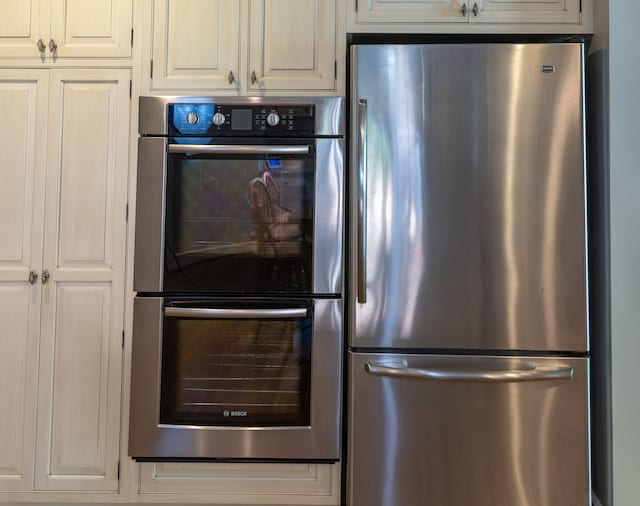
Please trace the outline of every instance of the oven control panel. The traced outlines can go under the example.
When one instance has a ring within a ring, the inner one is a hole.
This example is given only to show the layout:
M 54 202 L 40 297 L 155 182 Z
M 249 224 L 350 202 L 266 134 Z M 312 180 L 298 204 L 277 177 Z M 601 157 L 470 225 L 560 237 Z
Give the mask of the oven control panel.
M 241 105 L 206 103 L 181 103 L 168 105 L 168 114 L 169 134 L 176 136 L 184 135 L 189 136 L 205 135 L 210 136 L 253 136 L 276 137 L 305 137 L 314 135 L 315 113 L 315 105 L 307 105 L 282 104 L 274 105 Z

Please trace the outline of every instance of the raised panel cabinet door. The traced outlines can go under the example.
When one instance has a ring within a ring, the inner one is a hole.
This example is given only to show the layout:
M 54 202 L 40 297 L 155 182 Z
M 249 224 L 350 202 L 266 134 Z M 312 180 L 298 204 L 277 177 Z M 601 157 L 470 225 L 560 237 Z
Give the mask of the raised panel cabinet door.
M 249 0 L 249 76 L 248 89 L 252 91 L 304 90 L 334 90 L 336 85 L 336 0 Z
M 61 57 L 131 57 L 132 19 L 132 0 L 52 0 L 50 37 L 45 41 L 47 55 Z
M 0 0 L 0 58 L 34 58 L 45 54 L 38 49 L 38 39 L 46 39 L 49 32 L 49 8 L 50 0 Z
M 240 23 L 241 0 L 153 0 L 153 55 L 151 80 L 153 89 L 197 89 L 234 91 L 239 87 Z
M 56 70 L 51 73 L 43 267 L 49 277 L 42 286 L 42 312 L 38 401 L 36 467 L 36 490 L 117 491 L 119 453 L 124 295 L 127 169 L 129 148 L 129 69 L 97 69 L 93 70 Z
M 580 24 L 582 19 L 581 6 L 582 0 L 476 0 L 469 0 L 470 12 L 469 20 L 473 23 L 504 23 L 523 24 L 528 23 L 561 24 Z
M 40 283 L 30 272 L 40 274 L 42 253 L 42 224 L 44 208 L 44 181 L 48 70 L 0 69 L 0 108 L 3 118 L 0 128 L 0 178 L 0 193 L 0 407 L 0 491 L 30 490 L 33 486 L 33 467 L 35 447 L 35 431 L 40 295 Z
M 357 24 L 374 24 L 381 23 L 385 24 L 402 23 L 427 23 L 431 22 L 438 23 L 446 22 L 455 23 L 467 23 L 469 16 L 469 0 L 352 0 L 348 0 L 355 3 Z

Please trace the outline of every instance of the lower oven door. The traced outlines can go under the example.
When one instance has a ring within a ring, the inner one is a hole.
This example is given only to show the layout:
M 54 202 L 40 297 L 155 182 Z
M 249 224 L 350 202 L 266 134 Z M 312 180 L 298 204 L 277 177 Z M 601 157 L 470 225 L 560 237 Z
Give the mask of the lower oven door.
M 342 342 L 342 302 L 337 299 L 270 301 L 248 300 L 192 300 L 137 297 L 134 304 L 134 323 L 129 453 L 133 458 L 159 461 L 169 459 L 335 460 L 339 459 L 341 354 Z

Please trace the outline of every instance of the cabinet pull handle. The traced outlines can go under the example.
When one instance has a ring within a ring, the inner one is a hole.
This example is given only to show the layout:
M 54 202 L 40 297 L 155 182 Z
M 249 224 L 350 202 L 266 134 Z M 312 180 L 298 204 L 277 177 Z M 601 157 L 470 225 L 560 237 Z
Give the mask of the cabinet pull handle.
M 255 85 L 258 79 L 255 71 L 252 71 L 250 76 L 251 84 L 254 85 Z
M 41 281 L 43 285 L 48 283 L 50 276 L 50 274 L 48 270 L 44 270 L 42 273 Z
M 49 44 L 49 51 L 53 53 L 57 51 L 57 47 L 58 47 L 54 40 L 55 39 L 50 39 Z
M 472 10 L 472 12 L 475 18 L 478 14 L 479 10 L 478 4 L 474 2 Z
M 461 9 L 461 13 L 463 17 L 466 17 L 467 13 L 467 7 L 466 3 L 463 3 Z
M 40 37 L 37 42 L 37 48 L 40 53 L 44 53 L 46 48 L 46 47 L 42 39 Z
M 233 73 L 233 71 L 230 71 L 228 75 L 228 82 L 230 85 L 234 83 L 235 81 L 235 77 Z
M 29 273 L 28 280 L 29 284 L 34 285 L 36 282 L 38 278 L 38 274 L 33 270 L 32 269 Z

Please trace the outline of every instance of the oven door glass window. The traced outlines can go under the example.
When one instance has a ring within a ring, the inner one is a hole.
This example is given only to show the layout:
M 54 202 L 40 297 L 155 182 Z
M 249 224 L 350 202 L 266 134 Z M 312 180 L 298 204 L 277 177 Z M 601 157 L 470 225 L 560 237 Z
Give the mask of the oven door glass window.
M 310 293 L 311 279 L 313 223 L 314 158 L 311 152 L 307 155 L 225 154 L 221 155 L 184 153 L 168 155 L 166 191 L 164 291 L 175 292 L 259 293 Z
M 162 353 L 160 423 L 213 426 L 305 426 L 310 424 L 310 392 L 312 320 L 311 315 L 311 303 L 289 303 L 285 309 L 264 303 L 245 307 L 234 305 L 233 308 L 218 303 L 213 310 L 210 304 L 188 304 L 189 307 L 165 307 Z M 206 314 L 212 311 L 221 316 L 214 317 Z

